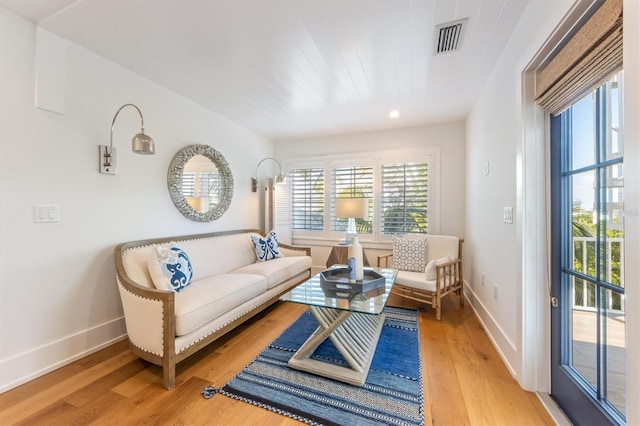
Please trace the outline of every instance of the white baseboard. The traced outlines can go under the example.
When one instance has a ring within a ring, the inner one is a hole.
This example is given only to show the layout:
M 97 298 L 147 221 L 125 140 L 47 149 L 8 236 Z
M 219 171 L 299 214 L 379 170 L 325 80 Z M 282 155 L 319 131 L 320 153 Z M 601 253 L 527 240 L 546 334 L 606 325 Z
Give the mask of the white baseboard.
M 481 325 L 512 376 L 519 382 L 517 371 L 512 364 L 512 360 L 517 359 L 518 355 L 516 345 L 510 340 L 485 306 L 469 286 L 464 280 L 464 293 L 465 297 L 474 311 Z
M 126 338 L 126 330 L 124 317 L 120 317 L 42 346 L 18 354 L 0 361 L 0 394 L 43 375 Z
M 562 410 L 552 398 L 548 393 L 542 392 L 536 392 L 536 394 L 543 406 L 558 426 L 571 426 L 572 424 L 570 420 L 566 416 Z

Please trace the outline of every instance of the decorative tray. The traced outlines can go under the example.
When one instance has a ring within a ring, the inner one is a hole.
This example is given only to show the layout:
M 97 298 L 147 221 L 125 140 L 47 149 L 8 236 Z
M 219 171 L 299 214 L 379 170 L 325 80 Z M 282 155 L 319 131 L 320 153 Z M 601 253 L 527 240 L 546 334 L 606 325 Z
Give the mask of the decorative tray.
M 338 299 L 346 299 L 350 301 L 354 299 L 357 295 L 362 300 L 368 299 L 385 294 L 385 286 L 380 286 L 364 292 L 357 290 L 348 290 L 332 289 L 326 288 L 322 284 L 322 290 L 326 297 L 330 297 Z
M 339 267 L 325 270 L 320 273 L 320 283 L 323 290 L 339 290 L 351 293 L 363 293 L 376 288 L 384 287 L 385 283 L 385 277 L 373 270 L 369 269 L 364 269 L 364 278 L 361 280 L 354 280 L 349 278 L 349 267 Z

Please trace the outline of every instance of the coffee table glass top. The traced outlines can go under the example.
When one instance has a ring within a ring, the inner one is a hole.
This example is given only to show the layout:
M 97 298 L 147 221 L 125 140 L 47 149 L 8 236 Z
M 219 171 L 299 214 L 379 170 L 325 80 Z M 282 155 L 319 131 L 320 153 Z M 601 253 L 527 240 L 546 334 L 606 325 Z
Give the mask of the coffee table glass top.
M 282 296 L 280 300 L 313 306 L 330 308 L 370 314 L 380 314 L 386 303 L 397 274 L 397 270 L 388 268 L 364 267 L 365 270 L 369 269 L 375 271 L 385 278 L 385 283 L 381 286 L 368 291 L 364 293 L 338 289 L 333 288 L 329 288 L 321 282 L 320 272 L 313 276 L 308 280 L 300 284 L 289 292 Z M 345 267 L 345 265 L 334 265 L 330 268 Z

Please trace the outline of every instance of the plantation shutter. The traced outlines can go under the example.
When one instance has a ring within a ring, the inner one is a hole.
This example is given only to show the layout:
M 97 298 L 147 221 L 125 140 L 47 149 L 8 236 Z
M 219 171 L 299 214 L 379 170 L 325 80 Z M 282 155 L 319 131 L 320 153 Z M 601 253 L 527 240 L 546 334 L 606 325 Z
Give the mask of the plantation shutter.
M 371 233 L 372 212 L 373 180 L 374 171 L 372 166 L 356 166 L 354 167 L 333 168 L 331 172 L 332 191 L 331 208 L 331 230 L 335 232 L 345 232 L 347 224 L 347 218 L 337 218 L 335 214 L 336 204 L 336 198 L 369 198 L 369 217 L 367 221 L 360 219 L 357 227 L 359 233 Z
M 195 196 L 195 184 L 196 176 L 194 172 L 183 172 L 182 177 L 182 195 L 186 197 L 191 197 Z
M 623 38 L 622 33 L 622 0 L 606 0 L 604 4 L 597 10 L 545 67 L 538 71 L 536 75 L 536 100 L 544 110 L 557 115 L 584 96 L 599 86 L 613 74 L 622 69 Z
M 289 180 L 291 199 L 291 229 L 303 231 L 324 231 L 324 168 L 310 168 L 308 169 L 296 169 L 289 172 Z
M 273 229 L 277 234 L 280 242 L 291 245 L 292 241 L 291 233 L 292 229 L 291 223 L 290 184 L 288 180 L 285 184 L 274 185 L 273 192 L 274 203 L 273 210 Z
M 381 227 L 383 234 L 427 233 L 428 229 L 427 213 L 428 201 L 428 163 L 407 163 L 405 164 L 397 164 L 383 165 L 381 173 L 381 194 L 380 217 L 382 222 Z

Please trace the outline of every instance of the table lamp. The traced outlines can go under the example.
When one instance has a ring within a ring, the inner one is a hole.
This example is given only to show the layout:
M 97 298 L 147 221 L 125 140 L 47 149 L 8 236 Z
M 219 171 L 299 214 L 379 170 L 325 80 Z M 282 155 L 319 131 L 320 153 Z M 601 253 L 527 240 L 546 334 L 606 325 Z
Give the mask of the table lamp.
M 336 198 L 336 217 L 348 218 L 346 234 L 345 244 L 349 244 L 352 238 L 358 235 L 355 224 L 355 219 L 357 218 L 364 219 L 368 217 L 368 198 Z

